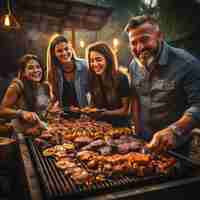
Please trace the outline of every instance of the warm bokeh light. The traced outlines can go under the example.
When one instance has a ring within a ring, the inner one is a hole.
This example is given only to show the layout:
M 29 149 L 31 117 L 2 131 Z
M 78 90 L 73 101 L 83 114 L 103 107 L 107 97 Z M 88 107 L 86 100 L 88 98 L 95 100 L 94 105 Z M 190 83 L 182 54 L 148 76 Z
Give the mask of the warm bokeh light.
M 85 43 L 82 39 L 80 42 L 80 47 L 83 48 L 85 47 Z
M 119 44 L 119 40 L 116 38 L 114 38 L 113 41 L 113 47 L 116 48 L 117 48 Z
M 5 18 L 4 25 L 6 26 L 10 26 L 10 22 L 9 15 L 6 15 Z

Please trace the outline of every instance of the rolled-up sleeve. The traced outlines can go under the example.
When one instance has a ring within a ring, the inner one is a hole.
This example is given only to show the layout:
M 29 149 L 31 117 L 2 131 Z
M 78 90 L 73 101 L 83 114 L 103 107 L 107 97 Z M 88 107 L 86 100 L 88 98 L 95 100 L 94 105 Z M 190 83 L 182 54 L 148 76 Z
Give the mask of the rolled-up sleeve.
M 183 82 L 185 91 L 187 96 L 187 99 L 189 107 L 185 112 L 185 113 L 183 114 L 192 116 L 192 117 L 195 121 L 196 122 L 200 122 L 200 62 L 195 60 L 196 61 L 191 62 L 187 67 L 188 70 Z

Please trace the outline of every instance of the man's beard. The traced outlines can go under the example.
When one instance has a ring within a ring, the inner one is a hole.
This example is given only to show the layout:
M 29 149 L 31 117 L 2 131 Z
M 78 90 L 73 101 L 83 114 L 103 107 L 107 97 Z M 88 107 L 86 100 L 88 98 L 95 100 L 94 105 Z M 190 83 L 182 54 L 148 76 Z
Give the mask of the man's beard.
M 154 55 L 155 53 L 150 50 L 146 50 L 142 52 L 141 52 L 139 56 L 138 57 L 138 58 L 142 64 L 148 66 L 148 65 L 150 62 L 155 56 Z
M 152 66 L 158 58 L 160 54 L 161 46 L 158 42 L 158 48 L 154 49 L 146 49 L 139 54 L 138 56 L 136 55 L 135 54 L 135 58 L 137 62 L 139 65 L 140 66 L 147 69 L 149 71 L 151 71 L 153 66 Z
M 137 59 L 143 67 L 144 67 L 148 70 L 154 61 L 156 60 L 157 56 L 157 51 L 153 50 L 146 49 L 148 50 L 145 50 L 142 52 L 140 54 L 137 58 Z

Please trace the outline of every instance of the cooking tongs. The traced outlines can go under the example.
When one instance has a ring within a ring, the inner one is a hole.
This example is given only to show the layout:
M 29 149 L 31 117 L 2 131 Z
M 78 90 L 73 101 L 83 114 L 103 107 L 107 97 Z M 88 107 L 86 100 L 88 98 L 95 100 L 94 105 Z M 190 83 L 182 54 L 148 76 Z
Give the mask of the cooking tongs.
M 41 120 L 37 115 L 37 121 L 41 128 L 42 128 L 46 130 L 48 129 L 48 125 L 45 121 Z
M 200 162 L 194 160 L 188 157 L 183 155 L 184 154 L 178 153 L 172 150 L 168 150 L 166 153 L 174 157 L 175 158 L 176 158 L 182 162 L 186 165 L 193 168 L 200 168 Z M 144 145 L 141 151 L 141 153 L 153 155 L 152 156 L 155 158 L 157 158 L 158 154 L 157 153 L 152 151 L 145 145 Z

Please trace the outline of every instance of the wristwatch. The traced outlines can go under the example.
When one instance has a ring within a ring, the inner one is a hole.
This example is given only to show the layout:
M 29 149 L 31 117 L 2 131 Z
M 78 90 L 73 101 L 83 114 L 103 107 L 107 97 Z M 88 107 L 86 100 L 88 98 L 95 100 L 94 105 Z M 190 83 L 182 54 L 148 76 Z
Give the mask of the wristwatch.
M 176 136 L 182 136 L 184 132 L 183 129 L 182 129 L 179 127 L 178 127 L 174 124 L 170 125 L 169 127 Z

